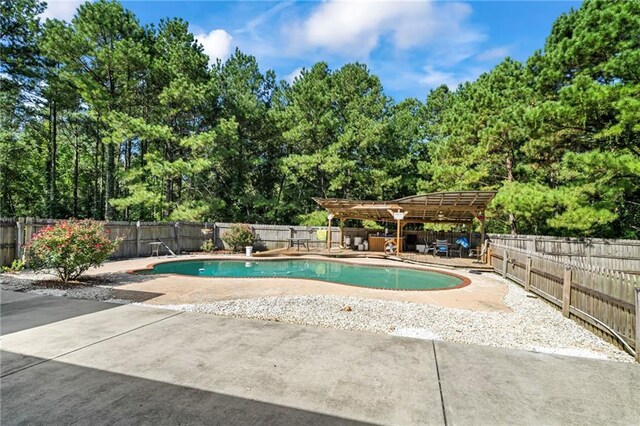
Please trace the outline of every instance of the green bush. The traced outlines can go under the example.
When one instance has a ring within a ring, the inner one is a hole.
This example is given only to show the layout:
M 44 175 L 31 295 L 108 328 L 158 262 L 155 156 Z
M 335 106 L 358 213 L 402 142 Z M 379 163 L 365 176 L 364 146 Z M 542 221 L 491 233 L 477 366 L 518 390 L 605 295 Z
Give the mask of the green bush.
M 91 267 L 100 266 L 118 247 L 120 240 L 110 241 L 108 233 L 100 223 L 89 220 L 78 221 L 70 220 L 43 228 L 36 234 L 26 248 L 28 266 L 36 271 L 52 270 L 62 281 L 66 282 L 71 279 L 76 279 Z
M 238 225 L 233 225 L 221 238 L 226 245 L 234 252 L 238 252 L 243 250 L 245 246 L 253 246 L 256 241 L 256 237 L 250 226 L 245 224 L 240 224 Z
M 15 273 L 19 272 L 24 269 L 25 265 L 25 261 L 21 259 L 17 259 L 12 262 L 10 266 L 3 266 L 1 269 L 3 273 Z
M 207 239 L 209 240 L 205 240 L 201 246 L 201 250 L 205 252 L 213 252 L 217 249 L 216 248 L 214 241 L 211 239 Z

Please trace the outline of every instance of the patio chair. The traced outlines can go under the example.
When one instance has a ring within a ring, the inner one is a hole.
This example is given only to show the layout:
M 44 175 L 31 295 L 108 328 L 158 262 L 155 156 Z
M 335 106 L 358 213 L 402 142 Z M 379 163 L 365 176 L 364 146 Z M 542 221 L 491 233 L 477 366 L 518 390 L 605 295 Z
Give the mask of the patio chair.
M 438 256 L 436 255 L 441 254 L 448 256 L 446 257 L 449 257 L 449 244 L 447 240 L 442 240 L 436 239 L 436 241 L 434 249 L 434 256 Z
M 432 252 L 433 255 L 435 255 L 436 248 L 435 243 L 427 243 L 423 251 L 424 255 L 429 254 L 429 252 Z
M 468 250 L 470 246 L 468 239 L 465 237 L 459 237 L 456 241 L 456 247 L 450 249 L 450 253 L 457 253 L 461 258 L 462 256 L 463 250 Z
M 425 237 L 418 236 L 416 247 L 418 253 L 423 254 L 427 254 L 434 251 L 434 245 L 429 243 Z

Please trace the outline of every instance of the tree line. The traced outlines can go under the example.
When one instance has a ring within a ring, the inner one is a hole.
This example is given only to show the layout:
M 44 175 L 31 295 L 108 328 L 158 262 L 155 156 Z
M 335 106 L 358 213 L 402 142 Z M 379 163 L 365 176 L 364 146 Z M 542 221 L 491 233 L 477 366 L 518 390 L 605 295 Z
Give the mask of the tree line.
M 70 217 L 121 220 L 207 220 L 288 224 L 325 222 L 310 197 L 339 197 L 361 199 L 392 199 L 419 193 L 447 190 L 498 190 L 489 213 L 492 231 L 546 234 L 638 238 L 640 226 L 640 1 L 589 1 L 557 19 L 544 46 L 523 63 L 508 58 L 475 80 L 451 90 L 444 85 L 425 94 L 425 100 L 410 98 L 397 102 L 385 94 L 380 80 L 360 62 L 333 70 L 323 61 L 305 70 L 291 83 L 278 79 L 273 71 L 262 72 L 255 58 L 237 50 L 226 60 L 212 64 L 182 18 L 164 19 L 154 25 L 141 25 L 134 14 L 115 1 L 100 0 L 81 5 L 71 22 L 38 19 L 46 4 L 35 0 L 1 0 L 0 216 Z

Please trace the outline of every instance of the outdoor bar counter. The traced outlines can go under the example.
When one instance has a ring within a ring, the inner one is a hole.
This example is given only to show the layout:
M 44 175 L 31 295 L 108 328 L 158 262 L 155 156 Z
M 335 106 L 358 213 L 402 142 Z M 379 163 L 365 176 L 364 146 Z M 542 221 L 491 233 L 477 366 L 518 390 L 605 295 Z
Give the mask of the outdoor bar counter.
M 392 239 L 396 241 L 396 235 L 378 236 L 374 234 L 370 234 L 368 237 L 369 245 L 369 251 L 374 251 L 383 252 L 385 243 L 388 239 Z M 402 237 L 401 240 L 402 247 L 404 248 L 405 244 L 405 237 Z

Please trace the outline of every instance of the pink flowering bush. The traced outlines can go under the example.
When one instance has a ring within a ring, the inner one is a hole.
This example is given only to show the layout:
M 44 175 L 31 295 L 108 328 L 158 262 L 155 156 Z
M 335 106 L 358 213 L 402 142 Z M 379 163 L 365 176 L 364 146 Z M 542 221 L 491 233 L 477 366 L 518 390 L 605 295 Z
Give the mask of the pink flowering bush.
M 120 240 L 110 241 L 108 234 L 101 223 L 89 220 L 78 221 L 70 220 L 52 226 L 48 226 L 40 230 L 33 238 L 26 248 L 28 266 L 36 271 L 51 270 L 64 282 L 76 279 L 91 267 L 101 265 L 118 247 Z

